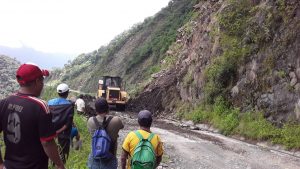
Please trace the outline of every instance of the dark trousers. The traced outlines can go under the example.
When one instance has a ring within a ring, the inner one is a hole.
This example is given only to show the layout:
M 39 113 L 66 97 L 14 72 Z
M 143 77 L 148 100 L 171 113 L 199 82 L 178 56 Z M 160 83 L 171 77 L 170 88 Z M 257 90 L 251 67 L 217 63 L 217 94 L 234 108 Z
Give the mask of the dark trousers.
M 62 138 L 58 137 L 59 152 L 61 160 L 62 160 L 65 165 L 67 159 L 68 159 L 70 147 L 70 138 Z

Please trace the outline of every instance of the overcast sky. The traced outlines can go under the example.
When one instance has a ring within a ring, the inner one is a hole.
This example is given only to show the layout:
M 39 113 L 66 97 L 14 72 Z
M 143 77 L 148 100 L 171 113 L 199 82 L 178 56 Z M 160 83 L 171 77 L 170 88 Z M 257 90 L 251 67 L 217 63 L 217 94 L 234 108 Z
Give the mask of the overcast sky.
M 76 54 L 87 53 L 99 48 L 101 45 L 105 45 L 117 35 L 125 30 L 129 29 L 133 24 L 141 22 L 147 17 L 151 16 L 158 12 L 162 8 L 166 6 L 170 0 L 0 0 L 0 45 L 19 48 L 23 45 L 43 52 Z

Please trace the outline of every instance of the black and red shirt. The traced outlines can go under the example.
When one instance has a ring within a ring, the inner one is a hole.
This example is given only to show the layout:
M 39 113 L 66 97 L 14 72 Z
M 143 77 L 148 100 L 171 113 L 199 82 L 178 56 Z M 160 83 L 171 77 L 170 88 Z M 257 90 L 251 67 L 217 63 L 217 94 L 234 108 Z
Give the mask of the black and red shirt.
M 4 135 L 4 140 L 6 148 L 4 160 L 4 164 L 7 169 L 48 169 L 48 158 L 43 149 L 41 142 L 45 141 L 49 141 L 53 139 L 56 135 L 54 127 L 52 123 L 52 117 L 46 102 L 33 96 L 17 93 L 5 99 L 0 101 L 0 132 L 3 131 Z

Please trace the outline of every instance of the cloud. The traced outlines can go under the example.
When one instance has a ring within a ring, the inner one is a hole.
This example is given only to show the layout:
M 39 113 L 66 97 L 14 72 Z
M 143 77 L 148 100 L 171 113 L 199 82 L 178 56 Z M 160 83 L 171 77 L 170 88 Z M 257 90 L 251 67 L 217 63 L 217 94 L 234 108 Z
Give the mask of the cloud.
M 0 45 L 15 47 L 20 47 L 23 43 L 37 50 L 48 52 L 54 52 L 73 53 L 77 54 L 89 52 L 99 48 L 102 45 L 106 44 L 118 34 L 129 28 L 134 24 L 138 22 L 142 22 L 144 18 L 153 15 L 163 7 L 166 6 L 169 0 L 25 0 L 0 1 L 0 18 L 1 22 L 0 33 Z

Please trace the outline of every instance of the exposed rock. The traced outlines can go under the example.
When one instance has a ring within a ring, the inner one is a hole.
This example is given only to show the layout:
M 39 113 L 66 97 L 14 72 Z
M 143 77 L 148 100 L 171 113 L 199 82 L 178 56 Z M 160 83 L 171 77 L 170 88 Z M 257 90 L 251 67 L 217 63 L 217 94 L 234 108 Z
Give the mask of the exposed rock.
M 299 81 L 300 79 L 300 68 L 297 68 L 296 72 L 296 76 Z
M 190 126 L 190 129 L 193 130 L 200 130 L 200 128 L 196 126 Z
M 290 84 L 292 87 L 296 85 L 297 81 L 297 78 L 293 78 L 290 83 Z
M 274 94 L 262 94 L 264 95 L 260 95 L 262 96 L 258 99 L 257 104 L 260 108 L 269 108 L 274 102 Z
M 299 120 L 300 118 L 300 98 L 297 103 L 295 105 L 295 114 L 297 119 Z
M 238 86 L 234 86 L 231 90 L 231 96 L 234 97 L 238 95 L 239 91 L 239 90 Z
M 293 87 L 295 88 L 295 92 L 300 92 L 300 83 L 298 83 Z
M 185 122 L 183 122 L 189 126 L 193 126 L 194 124 L 194 122 L 190 120 Z
M 296 72 L 291 72 L 290 71 L 289 76 L 291 79 L 297 78 L 296 74 L 294 73 Z

